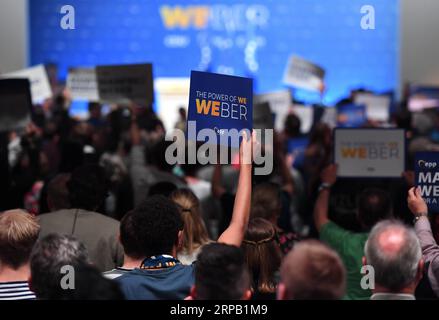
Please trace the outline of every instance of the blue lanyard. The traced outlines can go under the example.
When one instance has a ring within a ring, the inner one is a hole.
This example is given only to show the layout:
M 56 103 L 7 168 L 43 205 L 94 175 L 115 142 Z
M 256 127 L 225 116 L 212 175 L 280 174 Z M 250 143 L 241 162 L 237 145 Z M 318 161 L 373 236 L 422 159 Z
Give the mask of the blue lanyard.
M 140 267 L 140 269 L 162 269 L 172 267 L 181 264 L 181 262 L 173 257 L 172 256 L 164 255 L 160 255 L 158 256 L 152 256 L 148 258 L 144 259 Z

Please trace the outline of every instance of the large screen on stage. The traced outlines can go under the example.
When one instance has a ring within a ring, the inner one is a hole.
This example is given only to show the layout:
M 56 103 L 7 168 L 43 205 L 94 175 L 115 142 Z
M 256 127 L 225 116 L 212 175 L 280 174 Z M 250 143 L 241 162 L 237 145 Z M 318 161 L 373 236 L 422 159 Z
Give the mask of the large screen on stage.
M 61 78 L 65 77 L 69 66 L 90 66 L 101 64 L 141 63 L 146 62 L 153 63 L 154 77 L 189 77 L 192 69 L 254 78 L 255 91 L 261 93 L 282 89 L 284 72 L 289 56 L 296 55 L 322 66 L 326 71 L 326 82 L 327 92 L 324 103 L 332 103 L 349 92 L 351 88 L 364 87 L 378 91 L 394 90 L 398 82 L 399 48 L 398 34 L 399 14 L 399 0 L 245 0 L 237 1 L 215 0 L 44 0 L 29 0 L 30 26 L 30 64 L 53 62 L 58 64 Z M 74 8 L 74 29 L 63 29 L 60 24 L 63 17 L 62 7 L 68 3 Z M 362 29 L 362 9 L 366 4 L 374 9 L 374 29 Z M 297 90 L 294 95 L 299 99 L 307 101 L 319 99 L 319 94 Z

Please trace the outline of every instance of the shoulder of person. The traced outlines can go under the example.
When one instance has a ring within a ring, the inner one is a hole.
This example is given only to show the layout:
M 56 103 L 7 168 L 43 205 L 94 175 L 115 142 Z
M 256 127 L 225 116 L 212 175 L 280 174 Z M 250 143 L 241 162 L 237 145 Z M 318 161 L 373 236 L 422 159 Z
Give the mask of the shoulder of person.
M 56 211 L 40 214 L 36 216 L 37 220 L 41 222 L 42 221 L 49 220 L 62 217 L 68 215 L 72 213 L 74 209 L 62 209 Z

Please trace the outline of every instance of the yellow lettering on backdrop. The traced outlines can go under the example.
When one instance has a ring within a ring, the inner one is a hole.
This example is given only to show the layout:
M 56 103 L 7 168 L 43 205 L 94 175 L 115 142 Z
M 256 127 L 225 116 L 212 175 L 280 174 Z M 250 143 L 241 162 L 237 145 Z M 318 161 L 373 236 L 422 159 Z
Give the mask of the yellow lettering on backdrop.
M 184 7 L 180 6 L 176 6 L 172 7 L 168 6 L 162 6 L 160 9 L 160 13 L 164 24 L 167 29 L 173 29 L 175 28 L 188 29 L 192 24 L 195 29 L 202 29 L 206 28 L 208 24 L 209 14 L 209 6 L 188 6 Z

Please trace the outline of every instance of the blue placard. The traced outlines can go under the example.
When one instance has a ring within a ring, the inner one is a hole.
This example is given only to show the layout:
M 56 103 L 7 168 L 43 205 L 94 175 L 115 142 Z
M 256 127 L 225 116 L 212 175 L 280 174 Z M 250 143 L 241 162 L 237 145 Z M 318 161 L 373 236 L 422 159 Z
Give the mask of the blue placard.
M 221 136 L 226 136 L 230 130 L 235 129 L 239 132 L 244 129 L 252 130 L 253 120 L 253 79 L 240 77 L 209 73 L 204 72 L 192 71 L 191 75 L 187 133 L 187 139 L 205 142 L 207 138 L 200 137 L 198 133 L 204 129 L 212 129 L 216 132 L 217 143 L 228 146 L 237 147 L 239 143 L 233 139 L 221 139 Z M 195 130 L 191 130 L 191 122 L 196 125 Z
M 420 152 L 415 154 L 415 185 L 421 187 L 421 194 L 428 206 L 430 213 L 439 213 L 439 152 Z
M 297 168 L 301 168 L 303 166 L 305 159 L 305 151 L 309 143 L 309 138 L 305 137 L 300 138 L 289 139 L 288 142 L 288 153 L 293 155 L 294 157 L 293 167 Z
M 365 124 L 367 120 L 366 111 L 366 107 L 363 105 L 347 104 L 337 107 L 337 122 L 339 127 L 346 128 L 353 128 L 360 127 Z

